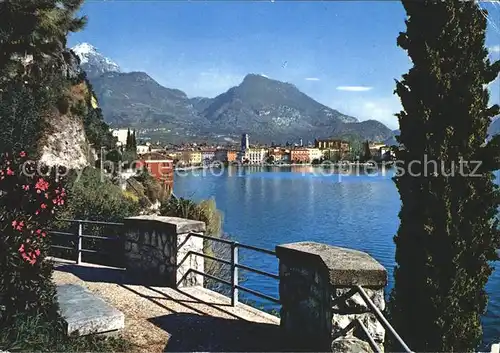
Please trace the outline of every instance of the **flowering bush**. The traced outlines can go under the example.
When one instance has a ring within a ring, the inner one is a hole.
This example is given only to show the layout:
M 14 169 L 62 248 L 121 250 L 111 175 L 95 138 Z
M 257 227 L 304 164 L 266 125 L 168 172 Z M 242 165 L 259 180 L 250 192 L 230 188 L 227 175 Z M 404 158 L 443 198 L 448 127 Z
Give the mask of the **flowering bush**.
M 28 160 L 26 153 L 22 152 L 15 155 L 6 154 L 0 155 L 0 266 L 2 270 L 0 276 L 0 304 L 3 309 L 0 316 L 8 317 L 19 312 L 55 313 L 57 309 L 55 301 L 55 288 L 52 282 L 52 264 L 47 261 L 43 261 L 49 247 L 47 240 L 47 226 L 54 217 L 57 210 L 64 205 L 66 195 L 62 179 L 58 175 L 64 175 L 61 170 L 41 166 L 35 162 Z

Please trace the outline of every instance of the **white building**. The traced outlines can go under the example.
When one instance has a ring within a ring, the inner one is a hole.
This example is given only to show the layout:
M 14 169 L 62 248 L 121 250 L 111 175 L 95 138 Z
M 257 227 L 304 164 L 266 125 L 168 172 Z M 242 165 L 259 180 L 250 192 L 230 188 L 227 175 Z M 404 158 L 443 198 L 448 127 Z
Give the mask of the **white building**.
M 267 157 L 267 150 L 263 148 L 248 148 L 244 153 L 244 158 L 243 162 L 247 160 L 251 164 L 260 164 L 264 163 L 264 162 Z
M 129 129 L 115 129 L 112 131 L 112 135 L 118 139 L 117 144 L 117 146 L 125 146 L 127 141 L 127 136 Z
M 311 162 L 315 160 L 321 160 L 323 156 L 323 152 L 318 148 L 309 148 L 309 156 L 310 162 Z
M 143 154 L 150 152 L 150 146 L 146 145 L 137 145 L 136 149 L 136 153 L 140 155 Z

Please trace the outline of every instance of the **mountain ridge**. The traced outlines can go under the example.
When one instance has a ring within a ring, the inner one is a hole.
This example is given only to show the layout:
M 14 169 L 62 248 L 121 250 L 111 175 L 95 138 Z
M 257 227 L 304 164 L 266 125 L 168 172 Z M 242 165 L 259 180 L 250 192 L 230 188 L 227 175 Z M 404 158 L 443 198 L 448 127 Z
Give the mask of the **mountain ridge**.
M 301 91 L 293 84 L 276 80 L 257 74 L 248 74 L 238 86 L 233 87 L 213 98 L 199 97 L 189 98 L 185 92 L 177 89 L 164 87 L 145 72 L 122 72 L 116 63 L 100 54 L 96 48 L 84 42 L 73 50 L 80 58 L 81 64 L 93 86 L 107 122 L 113 125 L 125 127 L 165 127 L 173 134 L 187 138 L 236 136 L 242 133 L 248 133 L 265 142 L 302 138 L 307 141 L 316 138 L 339 137 L 345 134 L 357 134 L 360 138 L 378 141 L 384 140 L 392 136 L 391 130 L 376 120 L 359 121 L 354 117 L 342 113 L 318 102 Z

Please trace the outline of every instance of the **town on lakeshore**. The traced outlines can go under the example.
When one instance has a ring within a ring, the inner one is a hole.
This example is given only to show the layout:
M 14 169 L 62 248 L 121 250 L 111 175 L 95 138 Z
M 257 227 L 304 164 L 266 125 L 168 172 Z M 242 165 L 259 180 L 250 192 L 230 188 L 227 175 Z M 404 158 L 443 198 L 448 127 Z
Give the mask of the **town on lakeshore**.
M 172 170 L 200 168 L 217 165 L 218 162 L 225 165 L 246 166 L 281 166 L 304 165 L 329 165 L 351 163 L 389 161 L 394 157 L 394 153 L 389 146 L 384 143 L 364 142 L 361 149 L 354 150 L 349 141 L 338 139 L 315 139 L 313 143 L 304 144 L 302 140 L 284 145 L 270 144 L 272 145 L 251 144 L 250 134 L 242 134 L 240 145 L 230 144 L 225 145 L 201 143 L 187 143 L 176 146 L 145 142 L 135 136 L 135 130 L 127 128 L 111 130 L 116 139 L 116 148 L 122 152 L 126 147 L 131 135 L 140 142 L 135 146 L 137 159 L 147 167 L 152 175 L 159 179 L 165 179 L 172 183 Z

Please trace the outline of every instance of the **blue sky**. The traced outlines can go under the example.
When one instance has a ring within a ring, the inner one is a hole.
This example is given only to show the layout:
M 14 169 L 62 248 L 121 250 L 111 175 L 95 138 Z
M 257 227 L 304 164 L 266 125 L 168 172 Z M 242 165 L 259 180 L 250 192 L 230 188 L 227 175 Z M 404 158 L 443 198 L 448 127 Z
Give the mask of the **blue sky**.
M 404 30 L 405 11 L 399 1 L 258 1 L 132 1 L 117 0 L 113 1 L 86 1 L 81 12 L 90 18 L 86 29 L 70 36 L 69 45 L 87 42 L 97 47 L 99 51 L 119 64 L 123 71 L 145 71 L 164 86 L 183 90 L 190 96 L 204 96 L 213 97 L 240 83 L 247 73 L 263 74 L 271 78 L 295 84 L 300 90 L 322 103 L 363 120 L 372 118 L 383 122 L 393 129 L 397 128 L 397 119 L 393 116 L 400 108 L 399 98 L 393 95 L 395 81 L 410 68 L 410 62 L 405 52 L 395 44 L 398 33 Z M 489 26 L 487 44 L 491 49 L 492 58 L 500 60 L 500 4 L 486 4 L 497 27 Z M 492 86 L 492 101 L 499 102 L 498 79 Z

